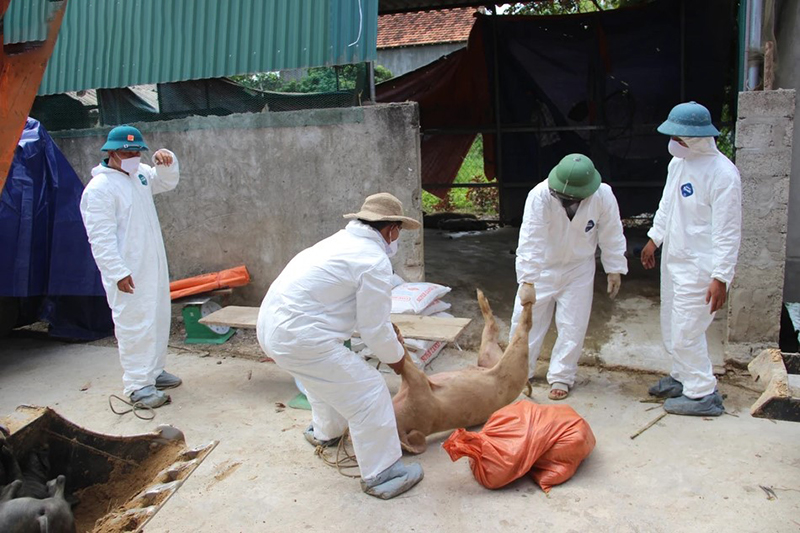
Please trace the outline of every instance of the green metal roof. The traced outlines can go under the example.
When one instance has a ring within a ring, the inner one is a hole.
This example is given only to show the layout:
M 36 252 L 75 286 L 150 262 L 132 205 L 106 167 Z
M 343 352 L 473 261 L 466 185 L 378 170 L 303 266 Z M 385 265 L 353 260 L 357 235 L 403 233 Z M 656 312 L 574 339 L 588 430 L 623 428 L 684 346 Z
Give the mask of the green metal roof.
M 45 40 L 47 36 L 47 24 L 48 16 L 53 8 L 59 5 L 49 0 L 12 0 L 4 19 L 4 44 L 11 44 Z
M 378 0 L 69 0 L 57 43 L 40 87 L 39 95 L 55 94 L 90 89 L 125 87 L 137 85 L 221 77 L 256 72 L 357 63 L 376 59 L 377 22 Z M 5 17 L 5 43 L 42 39 L 46 30 L 40 18 L 49 0 L 13 0 Z

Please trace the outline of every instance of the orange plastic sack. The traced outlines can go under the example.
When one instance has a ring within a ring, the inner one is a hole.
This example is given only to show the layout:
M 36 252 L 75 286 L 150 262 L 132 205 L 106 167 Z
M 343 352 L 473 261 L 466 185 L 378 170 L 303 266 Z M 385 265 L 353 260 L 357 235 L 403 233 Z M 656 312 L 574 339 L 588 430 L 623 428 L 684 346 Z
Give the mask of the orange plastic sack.
M 250 276 L 247 269 L 244 265 L 215 273 L 211 273 L 175 281 L 170 283 L 170 296 L 172 300 L 221 288 L 225 288 L 243 286 L 250 282 Z
M 563 483 L 573 476 L 579 465 L 594 449 L 596 440 L 587 422 L 568 405 L 541 405 L 525 400 L 520 400 L 495 412 L 489 419 L 480 432 L 474 433 L 459 428 L 442 445 L 454 462 L 464 456 L 469 457 L 474 476 L 479 483 L 490 489 L 500 488 L 529 473 L 537 484 L 547 493 L 555 485 Z

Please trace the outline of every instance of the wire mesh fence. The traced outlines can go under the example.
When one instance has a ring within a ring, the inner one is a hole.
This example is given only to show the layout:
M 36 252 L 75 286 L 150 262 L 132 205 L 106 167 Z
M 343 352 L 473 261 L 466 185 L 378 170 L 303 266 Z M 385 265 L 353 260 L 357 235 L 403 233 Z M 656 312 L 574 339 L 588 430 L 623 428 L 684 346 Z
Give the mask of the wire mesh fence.
M 257 113 L 359 106 L 369 98 L 368 73 L 366 63 L 341 67 L 323 67 L 280 73 L 261 73 L 242 76 L 146 85 L 111 89 L 100 89 L 37 97 L 30 114 L 51 131 L 92 128 L 138 122 L 148 122 L 178 119 L 193 116 L 222 116 L 238 113 Z

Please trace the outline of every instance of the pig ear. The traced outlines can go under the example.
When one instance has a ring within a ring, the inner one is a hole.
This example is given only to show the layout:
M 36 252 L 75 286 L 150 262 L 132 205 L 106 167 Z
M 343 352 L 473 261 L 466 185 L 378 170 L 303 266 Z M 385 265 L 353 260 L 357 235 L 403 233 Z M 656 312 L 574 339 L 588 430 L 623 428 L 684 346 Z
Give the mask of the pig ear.
M 16 496 L 17 491 L 22 485 L 22 480 L 15 480 L 9 484 L 4 487 L 0 493 L 0 503 L 8 501 L 12 499 Z
M 63 497 L 65 486 L 65 479 L 66 479 L 64 475 L 60 475 L 56 478 L 51 480 L 47 483 L 47 486 L 50 497 Z
M 427 448 L 427 443 L 425 435 L 421 432 L 417 430 L 412 430 L 405 434 L 405 438 L 401 438 L 401 442 L 402 448 L 412 454 L 422 454 Z

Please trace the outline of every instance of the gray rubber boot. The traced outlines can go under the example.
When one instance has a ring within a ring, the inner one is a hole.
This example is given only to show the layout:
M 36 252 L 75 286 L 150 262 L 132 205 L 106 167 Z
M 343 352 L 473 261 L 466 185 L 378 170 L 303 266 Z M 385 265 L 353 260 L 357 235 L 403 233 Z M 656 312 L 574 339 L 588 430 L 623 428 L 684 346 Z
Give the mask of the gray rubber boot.
M 423 479 L 424 475 L 422 467 L 417 463 L 413 463 L 407 466 L 400 459 L 373 479 L 369 481 L 361 480 L 362 490 L 369 495 L 386 500 L 393 498 L 408 491 Z
M 667 376 L 662 378 L 654 385 L 649 388 L 648 393 L 653 396 L 664 398 L 676 398 L 682 396 L 683 392 L 683 384 L 670 376 Z
M 158 390 L 153 386 L 151 385 L 135 391 L 130 396 L 131 403 L 140 403 L 151 408 L 157 408 L 164 405 L 170 401 L 170 396 Z
M 692 416 L 720 416 L 725 412 L 722 398 L 718 391 L 698 399 L 692 399 L 682 395 L 680 397 L 667 399 L 663 406 L 665 411 L 672 414 Z
M 182 384 L 182 380 L 178 377 L 164 370 L 156 379 L 155 387 L 160 390 L 174 388 L 179 386 Z
M 313 431 L 313 427 L 311 424 L 304 432 L 304 436 L 308 442 L 315 446 L 320 446 L 324 448 L 328 447 L 333 446 L 339 443 L 341 437 L 337 437 L 327 440 L 323 441 L 318 439 L 314 437 Z

